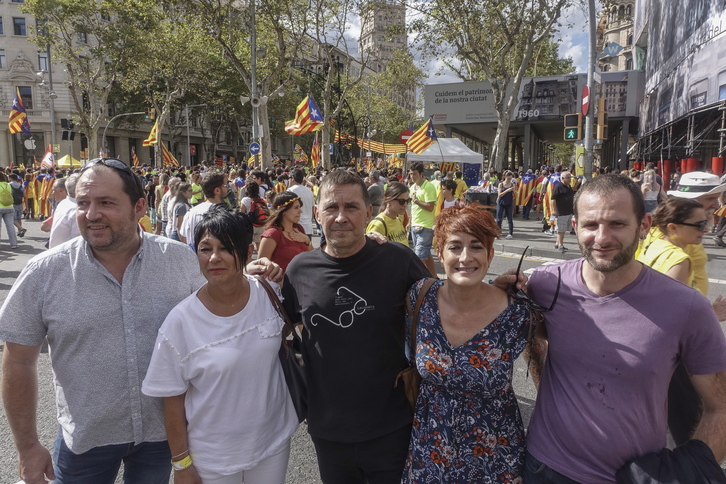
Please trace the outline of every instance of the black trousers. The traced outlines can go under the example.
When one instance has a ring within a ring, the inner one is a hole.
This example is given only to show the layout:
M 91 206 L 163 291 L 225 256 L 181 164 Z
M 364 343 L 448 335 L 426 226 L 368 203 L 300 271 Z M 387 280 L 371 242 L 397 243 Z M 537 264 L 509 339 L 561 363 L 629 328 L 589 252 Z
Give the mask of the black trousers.
M 389 434 L 367 441 L 355 443 L 345 443 L 330 441 L 312 436 L 318 460 L 318 464 L 322 482 L 328 484 L 400 484 L 402 477 L 408 450 L 411 428 L 410 424 Z

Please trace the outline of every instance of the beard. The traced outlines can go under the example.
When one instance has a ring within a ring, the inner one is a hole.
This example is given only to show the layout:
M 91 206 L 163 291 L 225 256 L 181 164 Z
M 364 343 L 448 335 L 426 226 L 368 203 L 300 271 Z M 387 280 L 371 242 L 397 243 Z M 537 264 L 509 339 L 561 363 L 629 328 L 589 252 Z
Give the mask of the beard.
M 600 261 L 595 258 L 592 252 L 593 246 L 586 246 L 578 241 L 578 245 L 583 256 L 594 270 L 605 273 L 612 272 L 626 265 L 632 260 L 634 259 L 639 243 L 639 236 L 637 230 L 633 241 L 628 245 L 620 248 L 621 249 L 611 261 Z

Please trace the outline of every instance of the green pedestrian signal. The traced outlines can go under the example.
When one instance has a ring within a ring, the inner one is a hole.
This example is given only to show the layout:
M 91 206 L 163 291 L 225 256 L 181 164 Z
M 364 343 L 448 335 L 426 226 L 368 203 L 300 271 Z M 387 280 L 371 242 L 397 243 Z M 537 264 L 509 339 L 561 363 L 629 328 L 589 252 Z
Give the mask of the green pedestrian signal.
M 564 116 L 564 141 L 577 141 L 583 139 L 582 132 L 582 115 L 579 113 L 575 114 L 568 114 Z

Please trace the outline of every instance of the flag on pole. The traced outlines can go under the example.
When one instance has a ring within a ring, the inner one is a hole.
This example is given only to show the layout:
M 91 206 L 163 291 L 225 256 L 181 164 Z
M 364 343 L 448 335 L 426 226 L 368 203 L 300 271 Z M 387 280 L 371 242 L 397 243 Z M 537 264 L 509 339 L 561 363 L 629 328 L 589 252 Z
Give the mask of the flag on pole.
M 17 88 L 9 116 L 9 130 L 11 134 L 19 133 L 21 130 L 27 135 L 31 134 L 29 121 L 28 121 L 26 112 L 18 89 Z
M 285 126 L 285 130 L 288 134 L 297 135 L 308 133 L 322 129 L 324 122 L 323 118 L 312 97 L 306 96 L 303 100 L 297 107 L 295 118 L 287 122 Z
M 313 169 L 320 165 L 320 147 L 318 137 L 318 133 L 315 133 L 313 144 L 311 150 L 311 154 L 310 158 Z
M 523 206 L 527 205 L 534 193 L 536 184 L 536 177 L 532 174 L 523 174 L 520 181 L 516 186 L 516 193 L 515 206 Z
M 163 166 L 170 166 L 179 167 L 180 163 L 176 159 L 169 151 L 165 144 L 162 141 L 161 145 L 163 164 Z
M 55 168 L 55 163 L 54 156 L 52 148 L 52 144 L 48 144 L 46 152 L 41 162 L 41 168 Z
M 132 157 L 133 167 L 138 167 L 140 163 L 137 155 L 134 146 L 131 147 Z
M 293 155 L 293 159 L 296 161 L 307 162 L 308 160 L 307 154 L 305 153 L 300 145 L 296 144 L 294 148 Z
M 419 155 L 435 142 L 437 142 L 437 138 L 432 120 L 430 119 L 410 136 L 406 143 L 406 144 L 410 150 Z
M 142 142 L 143 147 L 151 146 L 157 143 L 158 139 L 158 135 L 159 125 L 158 127 L 159 120 L 157 119 L 154 124 L 152 128 L 148 138 Z

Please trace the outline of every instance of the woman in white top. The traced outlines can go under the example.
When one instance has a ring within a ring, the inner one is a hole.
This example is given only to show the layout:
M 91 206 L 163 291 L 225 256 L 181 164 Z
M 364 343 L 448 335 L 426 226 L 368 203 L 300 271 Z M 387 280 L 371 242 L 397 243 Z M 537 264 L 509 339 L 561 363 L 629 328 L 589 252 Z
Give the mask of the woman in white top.
M 181 183 L 176 191 L 176 195 L 173 200 L 169 202 L 169 207 L 168 211 L 169 215 L 169 219 L 167 227 L 169 232 L 168 236 L 173 240 L 180 241 L 178 233 L 185 215 L 191 207 L 189 202 L 193 194 L 191 183 Z
M 298 421 L 278 358 L 283 323 L 258 279 L 245 275 L 243 270 L 251 255 L 252 228 L 247 217 L 221 206 L 212 208 L 195 228 L 194 243 L 202 273 L 209 282 L 177 305 L 169 314 L 160 329 L 142 391 L 149 396 L 164 397 L 165 423 L 176 484 L 284 484 L 290 450 L 290 439 L 297 428 Z
M 655 212 L 655 211 L 658 206 L 658 200 L 659 194 L 664 201 L 667 197 L 660 184 L 657 183 L 655 171 L 651 169 L 644 172 L 641 188 L 644 199 L 646 212 L 651 213 Z

